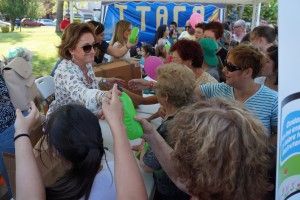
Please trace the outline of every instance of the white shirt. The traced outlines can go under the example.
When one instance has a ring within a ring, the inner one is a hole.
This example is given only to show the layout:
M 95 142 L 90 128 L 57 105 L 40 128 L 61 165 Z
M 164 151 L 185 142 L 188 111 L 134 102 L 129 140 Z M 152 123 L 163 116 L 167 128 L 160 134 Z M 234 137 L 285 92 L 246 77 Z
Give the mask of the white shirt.
M 115 200 L 116 198 L 116 189 L 114 179 L 114 160 L 110 158 L 109 159 L 111 153 L 107 151 L 104 152 L 107 154 L 107 161 L 105 161 L 105 157 L 103 154 L 102 163 L 102 168 L 97 174 L 95 177 L 91 190 L 89 198 L 89 200 Z M 84 200 L 83 196 L 80 200 Z
M 128 50 L 126 54 L 123 56 L 119 58 L 114 58 L 116 57 L 111 56 L 111 60 L 109 61 L 114 61 L 120 59 L 128 61 L 130 61 L 130 57 L 131 59 L 130 55 L 130 51 Z M 123 46 L 121 43 L 117 42 L 116 41 L 113 45 L 113 47 L 122 48 Z
M 63 59 L 56 70 L 54 77 L 55 85 L 55 100 L 50 104 L 49 109 L 47 113 L 47 116 L 59 107 L 65 105 L 73 103 L 74 104 L 80 104 L 87 108 L 95 114 L 99 112 L 102 105 L 98 102 L 97 98 L 103 96 L 104 92 L 99 89 L 99 82 L 96 78 L 91 64 L 86 65 L 88 71 L 87 75 L 91 78 L 92 82 L 88 83 L 78 65 L 77 65 L 70 60 Z

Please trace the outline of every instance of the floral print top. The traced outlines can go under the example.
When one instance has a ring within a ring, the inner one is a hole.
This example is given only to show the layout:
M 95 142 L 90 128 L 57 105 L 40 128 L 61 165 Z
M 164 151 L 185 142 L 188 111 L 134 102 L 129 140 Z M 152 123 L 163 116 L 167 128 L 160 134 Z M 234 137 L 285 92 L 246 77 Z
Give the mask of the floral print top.
M 16 117 L 15 114 L 15 110 L 10 100 L 9 93 L 5 83 L 5 81 L 2 75 L 0 73 L 0 133 L 4 132 L 4 131 L 14 123 Z
M 87 75 L 91 80 L 90 84 L 86 79 L 82 71 L 79 66 L 72 62 L 71 60 L 63 59 L 55 72 L 54 78 L 55 84 L 55 99 L 50 105 L 47 115 L 48 116 L 55 110 L 59 107 L 64 105 L 73 103 L 74 104 L 80 104 L 84 106 L 96 115 L 100 111 L 101 107 L 101 103 L 102 97 L 105 93 L 99 89 L 99 80 L 96 80 L 94 72 L 91 64 L 85 65 L 88 69 Z

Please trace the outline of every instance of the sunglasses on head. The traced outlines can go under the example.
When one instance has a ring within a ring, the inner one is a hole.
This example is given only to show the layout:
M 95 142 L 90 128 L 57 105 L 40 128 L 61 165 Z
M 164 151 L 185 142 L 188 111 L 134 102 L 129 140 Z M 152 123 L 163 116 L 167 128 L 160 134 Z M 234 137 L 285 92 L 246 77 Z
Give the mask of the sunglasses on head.
M 243 69 L 239 67 L 230 63 L 226 62 L 224 64 L 225 68 L 226 66 L 227 71 L 232 72 L 239 70 L 241 70 Z
M 99 43 L 95 43 L 92 45 L 88 44 L 81 47 L 85 53 L 90 53 L 92 48 L 95 50 L 97 47 L 98 49 Z

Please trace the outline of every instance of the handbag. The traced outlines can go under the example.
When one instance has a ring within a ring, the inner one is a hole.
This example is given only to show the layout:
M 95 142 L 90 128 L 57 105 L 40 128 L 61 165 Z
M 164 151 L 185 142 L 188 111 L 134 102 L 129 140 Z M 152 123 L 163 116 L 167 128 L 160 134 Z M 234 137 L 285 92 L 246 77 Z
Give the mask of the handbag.
M 38 95 L 38 91 L 34 81 L 35 81 L 35 78 L 32 73 L 32 67 L 30 63 L 25 60 L 25 59 L 20 57 L 16 57 L 10 62 L 7 65 L 3 67 L 1 71 L 10 95 L 10 99 L 15 108 L 15 109 L 19 109 L 22 111 L 28 110 L 30 105 L 30 101 L 33 101 Z

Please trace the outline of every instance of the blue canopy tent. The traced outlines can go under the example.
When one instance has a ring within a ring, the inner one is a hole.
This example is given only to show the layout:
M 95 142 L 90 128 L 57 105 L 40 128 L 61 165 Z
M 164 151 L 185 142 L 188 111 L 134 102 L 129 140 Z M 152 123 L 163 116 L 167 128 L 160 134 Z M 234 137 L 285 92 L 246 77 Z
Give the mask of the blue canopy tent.
M 252 29 L 259 24 L 260 16 L 261 3 L 268 0 L 201 0 L 203 1 L 195 0 L 143 0 L 139 1 L 117 0 L 104 0 L 100 1 L 94 0 L 85 0 L 85 2 L 89 1 L 98 2 L 100 3 L 101 17 L 101 21 L 105 26 L 105 39 L 109 41 L 112 36 L 113 29 L 117 21 L 124 19 L 130 21 L 133 26 L 137 26 L 141 30 L 140 35 L 141 41 L 149 42 L 152 41 L 156 28 L 161 24 L 169 24 L 172 20 L 178 23 L 179 27 L 183 27 L 186 21 L 193 12 L 198 12 L 204 15 L 204 21 L 210 21 L 213 19 L 218 19 L 222 21 L 224 14 L 224 10 L 225 4 L 236 4 L 240 5 L 251 4 L 253 5 Z M 73 7 L 74 2 L 78 2 L 83 0 L 65 0 L 70 2 L 70 7 Z M 73 9 L 70 9 L 71 19 L 73 15 Z

